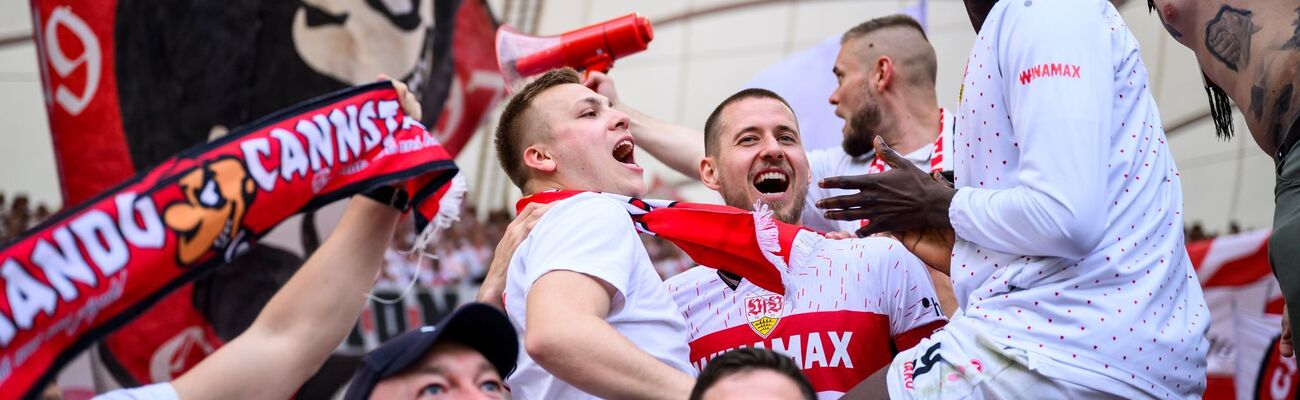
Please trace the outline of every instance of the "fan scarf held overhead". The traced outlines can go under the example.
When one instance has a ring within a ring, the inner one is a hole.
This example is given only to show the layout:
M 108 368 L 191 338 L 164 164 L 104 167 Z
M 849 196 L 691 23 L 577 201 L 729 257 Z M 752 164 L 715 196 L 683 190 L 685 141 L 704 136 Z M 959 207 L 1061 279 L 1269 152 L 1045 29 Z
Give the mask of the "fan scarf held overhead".
M 418 228 L 428 238 L 439 222 L 440 195 L 457 170 L 449 154 L 418 121 L 403 114 L 390 82 L 380 82 L 325 95 L 255 122 L 213 142 L 194 147 L 72 209 L 61 213 L 0 249 L 0 283 L 5 289 L 0 297 L 0 393 L 36 395 L 59 368 L 92 342 L 134 317 L 171 291 L 234 258 L 285 218 L 379 186 L 398 183 L 410 194 Z

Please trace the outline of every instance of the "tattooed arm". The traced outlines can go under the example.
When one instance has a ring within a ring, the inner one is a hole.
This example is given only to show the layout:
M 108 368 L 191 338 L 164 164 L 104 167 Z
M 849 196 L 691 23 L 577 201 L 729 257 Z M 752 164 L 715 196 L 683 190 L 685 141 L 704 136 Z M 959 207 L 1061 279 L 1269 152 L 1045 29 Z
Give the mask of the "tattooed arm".
M 1260 148 L 1275 158 L 1278 148 L 1300 111 L 1300 93 L 1294 89 L 1300 82 L 1297 70 L 1300 63 L 1300 5 L 1293 1 L 1258 0 L 1202 1 L 1177 2 L 1169 0 L 1151 0 L 1150 4 L 1171 36 L 1194 52 L 1207 81 L 1231 98 L 1246 119 L 1246 124 Z M 1223 109 L 1215 110 L 1216 122 L 1230 119 L 1230 111 L 1224 103 Z
M 1277 147 L 1287 141 L 1287 133 L 1300 115 L 1295 87 L 1300 83 L 1300 34 L 1300 5 L 1295 2 L 1276 2 L 1256 1 L 1266 7 L 1286 9 L 1262 10 L 1260 14 L 1259 33 L 1255 39 L 1256 43 L 1241 74 L 1243 79 L 1250 79 L 1249 88 L 1242 88 L 1238 92 L 1241 96 L 1233 96 L 1246 119 L 1247 125 L 1260 147 L 1271 156 L 1277 157 L 1280 151 L 1288 150 Z

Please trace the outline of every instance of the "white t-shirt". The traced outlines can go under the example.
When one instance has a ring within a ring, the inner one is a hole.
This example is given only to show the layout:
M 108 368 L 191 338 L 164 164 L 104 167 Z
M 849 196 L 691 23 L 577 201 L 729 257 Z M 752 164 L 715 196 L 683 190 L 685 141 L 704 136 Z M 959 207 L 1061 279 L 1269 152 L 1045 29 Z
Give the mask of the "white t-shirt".
M 830 177 L 873 173 L 872 163 L 876 158 L 875 152 L 871 151 L 859 157 L 850 157 L 842 148 L 835 147 L 815 150 L 807 153 L 812 178 L 808 189 L 801 220 L 803 226 L 822 232 L 842 231 L 853 232 L 862 226 L 861 221 L 843 221 L 825 219 L 823 211 L 815 206 L 819 200 L 830 197 L 855 193 L 854 191 L 838 189 L 825 189 L 818 186 L 818 180 Z M 943 171 L 952 171 L 952 139 L 955 126 L 955 116 L 940 108 L 941 132 L 938 139 L 941 147 L 939 151 L 935 151 L 935 143 L 930 143 L 904 156 L 917 167 L 927 172 L 936 169 Z M 882 165 L 883 170 L 888 170 L 888 165 Z
M 179 400 L 179 396 L 172 385 L 168 382 L 162 382 L 134 388 L 124 389 L 119 389 L 97 395 L 92 400 Z
M 505 296 L 506 311 L 523 339 L 526 331 L 526 298 L 533 283 L 546 273 L 556 270 L 574 271 L 602 280 L 616 289 L 606 321 L 615 329 L 642 350 L 666 364 L 691 375 L 696 375 L 688 361 L 689 350 L 685 322 L 652 264 L 624 206 L 617 201 L 594 193 L 581 193 L 567 199 L 556 201 L 516 250 L 509 266 Z M 515 399 L 567 399 L 594 398 L 547 372 L 524 352 L 520 352 L 517 371 L 508 379 Z M 573 332 L 573 340 L 584 340 L 584 332 Z
M 957 237 L 950 273 L 961 309 L 948 326 L 967 325 L 993 334 L 999 345 L 1025 350 L 1043 375 L 1093 388 L 1124 382 L 1155 397 L 1197 397 L 1204 390 L 1209 312 L 1184 247 L 1181 186 L 1135 39 L 1111 3 L 1103 0 L 1041 1 L 999 1 L 987 17 L 968 60 L 954 140 L 957 191 L 949 212 Z
M 849 240 L 831 240 L 803 230 L 796 237 L 791 251 L 790 270 L 796 291 L 785 296 L 762 289 L 743 279 L 733 288 L 712 268 L 696 267 L 665 281 L 686 320 L 690 339 L 691 362 L 694 368 L 702 370 L 709 360 L 729 350 L 745 347 L 770 348 L 790 356 L 799 365 L 822 399 L 836 399 L 871 374 L 888 365 L 896 352 L 909 348 L 941 326 L 944 320 L 926 266 L 895 240 L 875 237 Z

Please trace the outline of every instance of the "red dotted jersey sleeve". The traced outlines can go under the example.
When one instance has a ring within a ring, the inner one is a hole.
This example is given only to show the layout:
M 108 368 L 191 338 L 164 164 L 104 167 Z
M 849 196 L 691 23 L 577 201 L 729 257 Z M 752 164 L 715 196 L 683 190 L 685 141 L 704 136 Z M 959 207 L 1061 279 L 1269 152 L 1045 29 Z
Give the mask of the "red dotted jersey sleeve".
M 946 320 L 938 303 L 938 298 L 926 266 L 922 261 L 903 248 L 902 244 L 890 239 L 881 239 L 886 250 L 881 251 L 881 267 L 876 282 L 880 285 L 876 289 L 880 297 L 887 300 L 883 312 L 889 317 L 891 334 L 894 339 L 896 349 L 900 351 L 910 348 L 945 324 Z
M 897 350 L 909 348 L 944 324 L 946 320 L 938 304 L 936 293 L 925 264 L 905 249 L 904 245 L 893 239 L 872 237 L 867 238 L 844 240 L 821 239 L 810 257 L 813 261 L 807 262 L 810 267 L 818 265 L 817 259 L 827 260 L 829 265 L 843 265 L 855 271 L 840 290 L 849 293 L 847 297 L 863 299 L 866 310 L 884 315 L 888 319 L 889 333 Z
M 1012 179 L 1020 184 L 1009 188 L 983 188 L 985 182 L 959 189 L 949 211 L 957 236 L 993 250 L 1019 255 L 1082 258 L 1099 242 L 1107 221 L 1095 217 L 1105 214 L 1110 134 L 1114 67 L 1110 65 L 1111 43 L 1107 32 L 1096 28 L 1105 25 L 1095 7 L 1079 1 L 1033 7 L 1012 7 L 1006 14 L 1001 31 L 991 38 L 1003 76 L 1002 87 L 1014 136 L 1019 168 Z M 1009 158 L 990 147 L 986 153 L 972 154 L 977 160 Z M 1000 113 L 997 102 L 977 103 L 977 109 Z

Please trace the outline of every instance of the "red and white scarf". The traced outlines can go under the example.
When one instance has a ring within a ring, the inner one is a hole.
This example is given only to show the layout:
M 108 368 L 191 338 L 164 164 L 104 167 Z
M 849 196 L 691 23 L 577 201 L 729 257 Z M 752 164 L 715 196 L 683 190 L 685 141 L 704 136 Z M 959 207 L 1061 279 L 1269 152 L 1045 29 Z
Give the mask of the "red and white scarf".
M 789 263 L 795 237 L 806 228 L 774 220 L 772 211 L 765 204 L 756 204 L 754 212 L 728 206 L 636 198 L 608 193 L 597 193 L 623 203 L 638 232 L 659 237 L 673 242 L 697 263 L 741 276 L 757 286 L 774 293 L 783 294 L 791 288 Z M 585 192 L 572 190 L 554 190 L 526 196 L 515 205 L 519 212 L 529 203 L 553 203 Z
M 400 181 L 411 196 L 419 230 L 439 224 L 440 195 L 457 170 L 449 154 L 419 122 L 402 114 L 391 83 L 381 82 L 329 94 L 262 119 L 213 142 L 193 147 L 87 202 L 64 211 L 0 248 L 0 363 L 0 397 L 35 397 L 59 369 L 81 350 L 140 313 L 177 288 L 241 254 L 270 229 L 291 216 L 370 189 Z
M 945 110 L 941 108 L 940 110 L 939 131 L 938 136 L 933 145 L 929 160 L 930 167 L 928 172 L 932 173 L 937 172 L 943 172 L 944 148 L 943 149 L 945 121 Z M 878 152 L 868 167 L 868 174 L 884 172 L 888 167 L 883 158 Z

